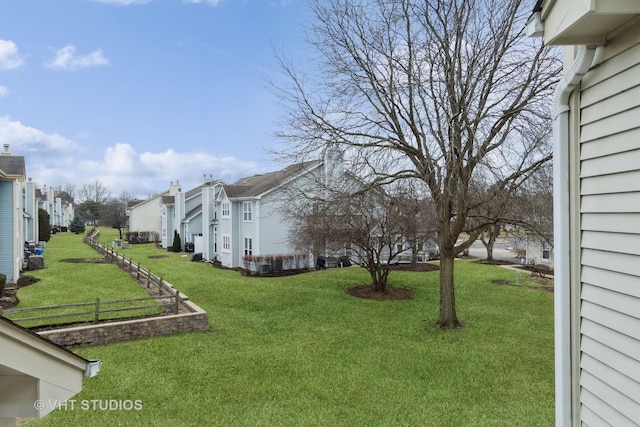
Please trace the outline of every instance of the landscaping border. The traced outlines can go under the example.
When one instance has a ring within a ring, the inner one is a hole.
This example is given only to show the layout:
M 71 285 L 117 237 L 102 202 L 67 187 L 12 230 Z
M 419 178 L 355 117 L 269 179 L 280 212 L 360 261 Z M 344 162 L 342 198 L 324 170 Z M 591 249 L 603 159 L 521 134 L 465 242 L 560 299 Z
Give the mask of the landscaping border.
M 80 347 L 120 342 L 143 338 L 189 332 L 209 330 L 209 321 L 207 312 L 189 300 L 187 296 L 180 293 L 180 309 L 178 314 L 156 316 L 139 319 L 111 321 L 92 325 L 84 325 L 39 331 L 37 333 L 41 336 L 50 340 L 57 344 L 68 347 Z M 146 270 L 145 278 L 140 280 L 140 267 L 124 256 L 113 253 L 110 249 L 96 241 L 98 230 L 91 230 L 83 241 L 89 245 L 131 275 L 145 290 L 150 291 L 149 278 L 159 279 L 158 291 L 173 295 L 177 292 L 170 283 L 154 276 Z M 134 267 L 137 274 L 130 274 Z
M 209 322 L 207 313 L 199 307 L 189 301 L 183 301 L 183 305 L 188 307 L 190 312 L 173 315 L 158 316 L 141 319 L 118 321 L 93 325 L 38 331 L 39 335 L 65 347 L 81 347 L 127 341 L 150 337 L 197 331 L 205 331 L 209 329 Z

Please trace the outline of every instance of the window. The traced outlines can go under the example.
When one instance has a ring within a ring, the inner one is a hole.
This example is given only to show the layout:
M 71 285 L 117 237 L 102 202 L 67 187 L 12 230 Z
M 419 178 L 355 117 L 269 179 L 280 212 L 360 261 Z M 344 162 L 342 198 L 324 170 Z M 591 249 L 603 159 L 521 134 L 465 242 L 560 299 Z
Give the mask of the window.
M 223 202 L 221 207 L 222 211 L 222 217 L 229 217 L 230 215 L 230 203 L 228 202 Z
M 399 253 L 404 251 L 403 244 L 398 244 L 397 246 L 397 250 Z
M 231 250 L 231 241 L 230 236 L 226 235 L 223 235 L 222 238 L 222 250 L 225 252 L 230 252 Z
M 252 255 L 252 239 L 250 238 L 245 238 L 244 241 L 244 255 Z
M 543 240 L 542 247 L 542 255 L 543 259 L 548 260 L 550 259 L 550 246 L 548 242 L 544 241 Z
M 251 222 L 252 220 L 252 206 L 251 202 L 243 202 L 243 218 L 245 222 Z

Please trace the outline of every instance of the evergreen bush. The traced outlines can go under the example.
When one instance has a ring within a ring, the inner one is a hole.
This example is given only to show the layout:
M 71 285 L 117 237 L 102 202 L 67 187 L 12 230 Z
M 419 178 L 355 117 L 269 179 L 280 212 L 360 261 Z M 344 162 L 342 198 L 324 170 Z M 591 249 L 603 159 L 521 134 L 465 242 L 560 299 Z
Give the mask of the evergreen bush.
M 182 248 L 180 235 L 178 234 L 177 230 L 174 230 L 174 237 L 172 247 L 172 251 L 175 252 L 181 252 Z

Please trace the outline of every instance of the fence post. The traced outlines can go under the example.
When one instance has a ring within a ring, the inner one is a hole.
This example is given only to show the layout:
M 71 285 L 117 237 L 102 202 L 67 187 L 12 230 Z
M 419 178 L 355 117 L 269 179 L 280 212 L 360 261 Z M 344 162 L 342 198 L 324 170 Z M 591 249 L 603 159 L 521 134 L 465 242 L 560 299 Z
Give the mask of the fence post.
M 98 323 L 99 321 L 99 312 L 100 300 L 98 297 L 96 300 L 95 308 L 95 312 L 94 323 Z
M 159 296 L 162 296 L 162 285 L 163 279 L 161 276 L 160 279 L 158 283 L 158 288 Z
M 175 298 L 174 314 L 178 314 L 179 308 L 179 291 L 176 291 Z

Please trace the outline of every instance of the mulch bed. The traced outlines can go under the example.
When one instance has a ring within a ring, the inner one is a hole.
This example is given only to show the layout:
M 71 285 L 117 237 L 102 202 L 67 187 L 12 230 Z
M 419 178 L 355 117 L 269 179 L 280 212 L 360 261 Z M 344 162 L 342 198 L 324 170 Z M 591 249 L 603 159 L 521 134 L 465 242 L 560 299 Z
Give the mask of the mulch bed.
M 395 287 L 392 285 L 387 285 L 384 292 L 375 291 L 372 285 L 368 284 L 364 284 L 345 289 L 348 294 L 358 298 L 380 301 L 397 300 L 407 300 L 413 298 L 413 291 L 411 288 L 403 287 Z
M 409 263 L 403 263 L 401 264 L 391 264 L 391 270 L 398 271 L 409 271 L 420 272 L 437 271 L 441 268 L 438 265 L 429 263 L 416 263 L 414 266 Z
M 15 285 L 6 285 L 3 293 L 0 297 L 0 307 L 5 308 L 10 308 L 18 305 L 19 301 L 16 294 L 17 294 L 18 289 L 28 286 L 37 282 L 41 280 L 30 276 L 25 275 L 20 277 Z

